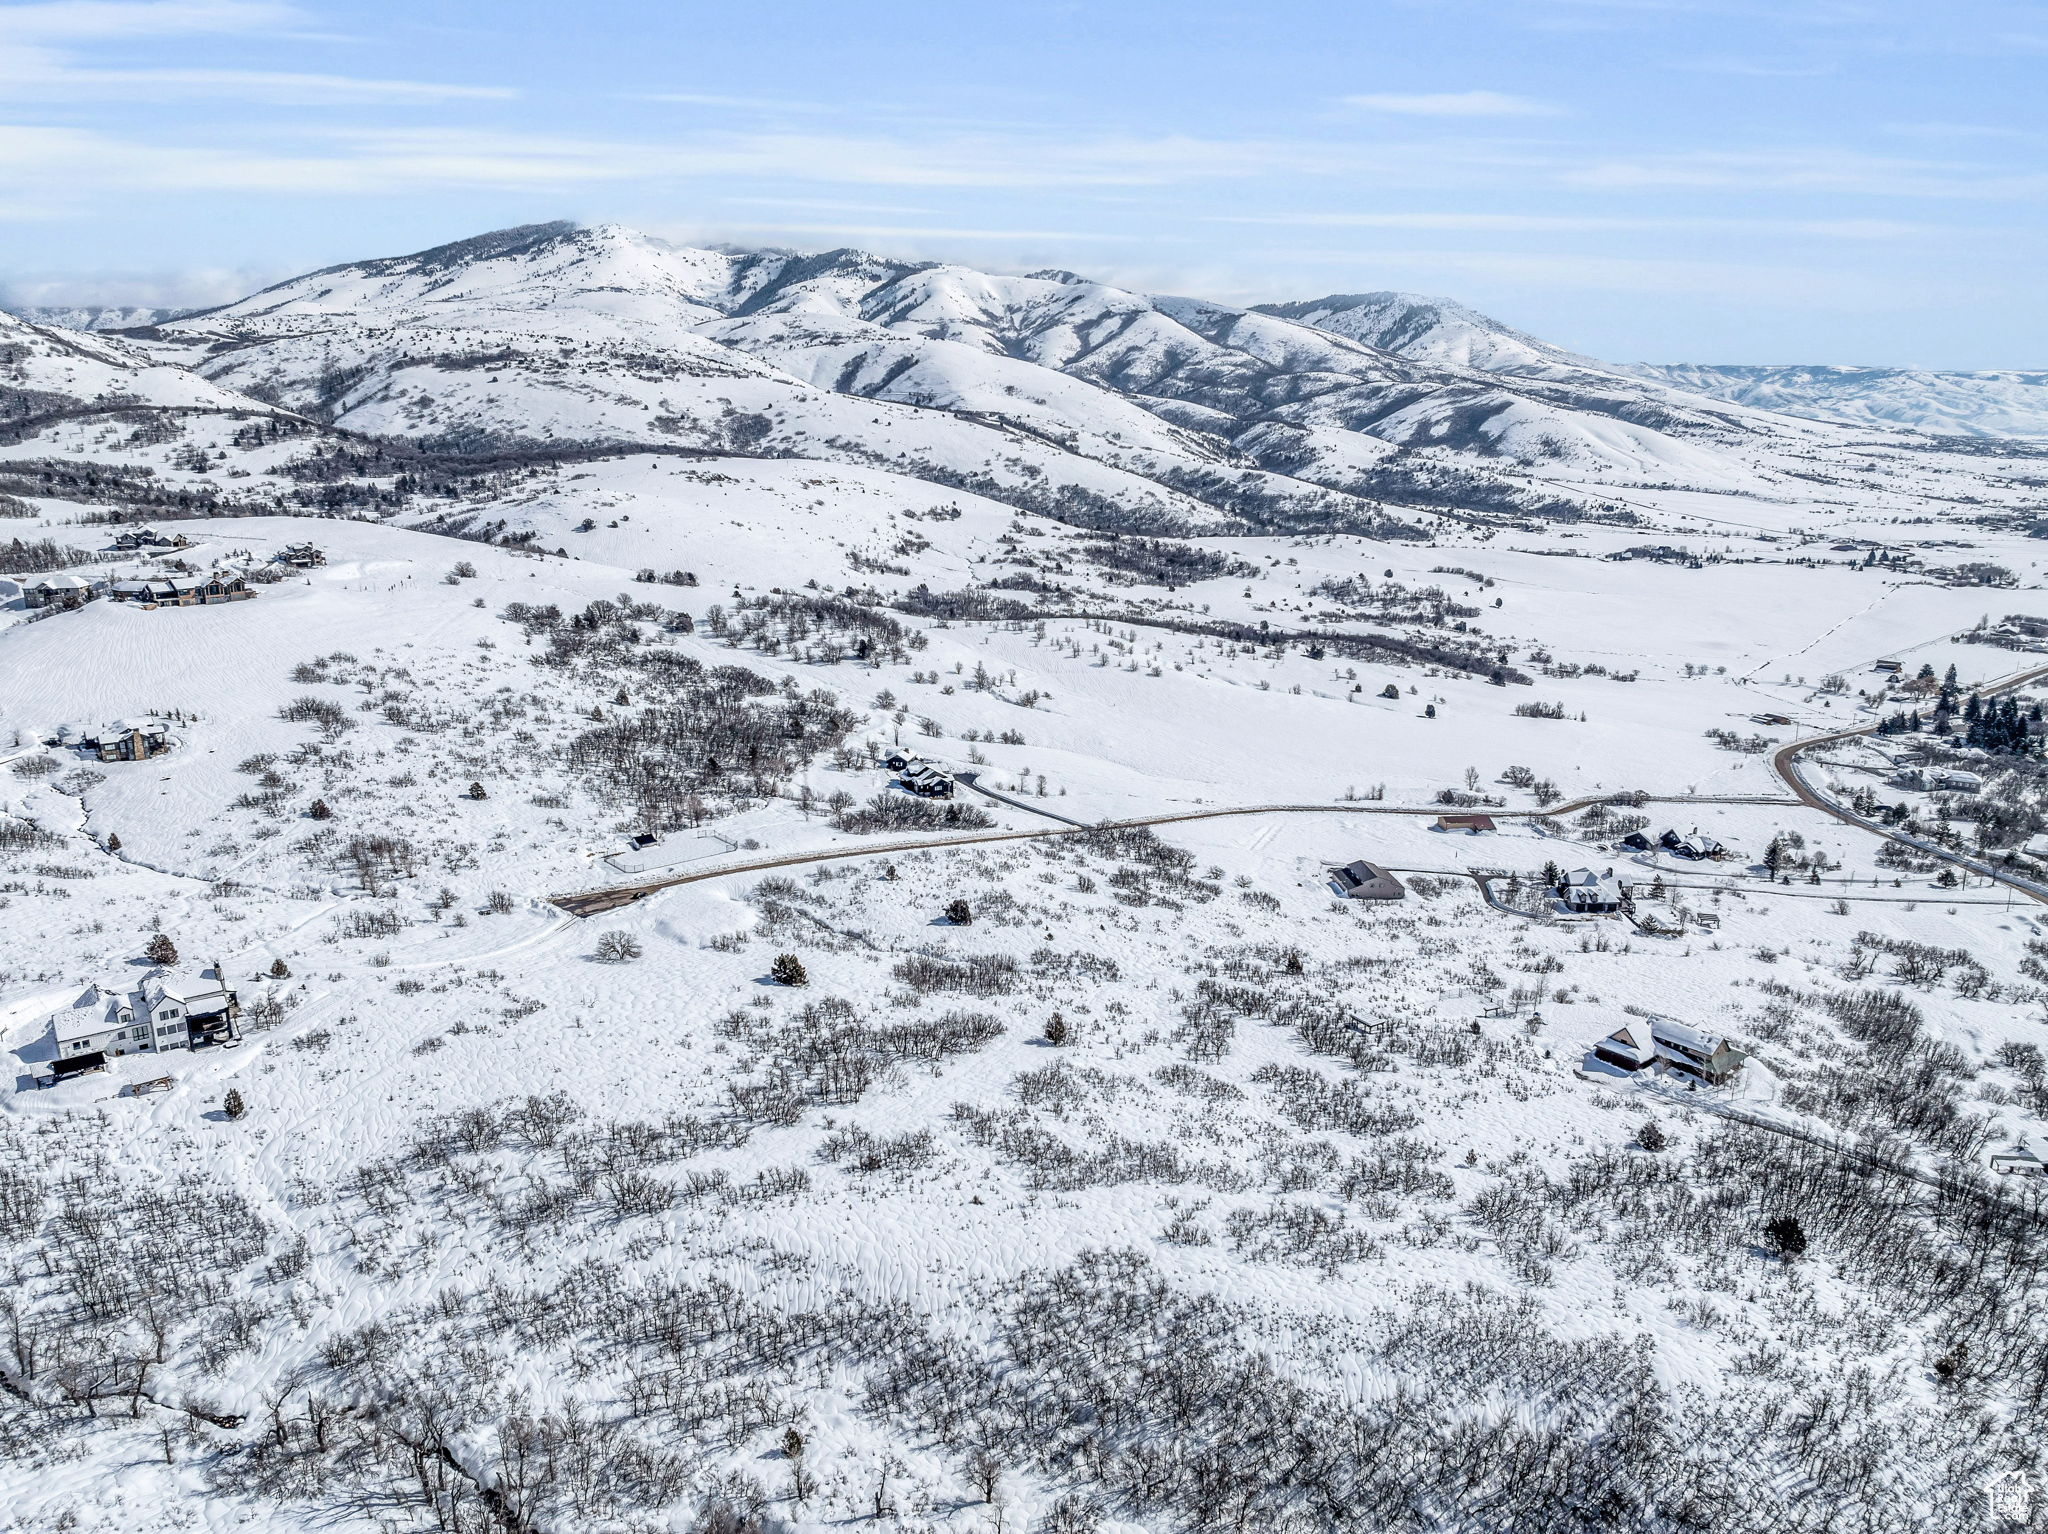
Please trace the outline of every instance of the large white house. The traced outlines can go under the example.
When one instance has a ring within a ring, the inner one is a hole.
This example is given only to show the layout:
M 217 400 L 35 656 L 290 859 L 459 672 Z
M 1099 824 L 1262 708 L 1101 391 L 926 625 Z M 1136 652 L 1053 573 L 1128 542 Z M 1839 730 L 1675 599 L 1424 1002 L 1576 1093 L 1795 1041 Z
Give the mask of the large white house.
M 56 1053 L 52 1072 L 60 1078 L 104 1065 L 108 1058 L 140 1053 L 157 1053 L 236 1041 L 237 993 L 225 986 L 217 964 L 194 975 L 157 971 L 132 989 L 93 983 L 54 1022 Z
M 35 609 L 53 606 L 67 607 L 79 605 L 96 597 L 102 588 L 102 584 L 78 575 L 56 574 L 18 582 L 25 607 Z
M 1739 1073 L 1748 1056 L 1723 1037 L 1658 1015 L 1633 1019 L 1594 1046 L 1593 1054 L 1601 1061 L 1631 1073 L 1647 1069 L 1674 1073 L 1713 1085 L 1724 1085 Z

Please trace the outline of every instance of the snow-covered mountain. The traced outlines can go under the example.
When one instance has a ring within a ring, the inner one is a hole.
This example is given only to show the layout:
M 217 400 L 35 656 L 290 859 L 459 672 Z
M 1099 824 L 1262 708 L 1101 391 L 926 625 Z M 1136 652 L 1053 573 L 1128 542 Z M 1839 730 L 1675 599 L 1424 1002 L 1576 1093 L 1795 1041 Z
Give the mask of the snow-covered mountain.
M 1518 376 L 1574 381 L 1596 388 L 1616 377 L 1641 379 L 1701 398 L 1719 399 L 1779 414 L 1874 427 L 1971 436 L 2025 438 L 2048 436 L 2048 372 L 2009 371 L 1961 372 L 1879 367 L 1616 364 L 1561 349 L 1450 299 L 1398 292 L 1374 292 L 1259 306 L 1263 311 L 1309 324 L 1418 361 Z
M 1396 355 L 1451 367 L 1498 373 L 1568 377 L 1616 370 L 1592 359 L 1563 350 L 1450 299 L 1395 291 L 1380 291 L 1258 306 L 1259 310 L 1352 338 Z
M 1987 437 L 2048 438 L 2048 371 L 1999 371 L 1969 372 L 1845 366 L 1635 365 L 1630 372 L 1682 389 L 1782 413 L 1889 428 L 1909 428 L 1931 433 Z
M 364 432 L 462 440 L 605 441 L 804 454 L 906 471 L 1096 523 L 1173 528 L 1366 526 L 1448 504 L 1441 477 L 1453 470 L 1496 500 L 1599 510 L 1600 495 L 1561 482 L 1692 481 L 1726 490 L 1766 484 L 1778 456 L 1828 443 L 1830 430 L 1587 367 L 1517 339 L 1536 364 L 1510 375 L 1469 364 L 1508 360 L 1503 346 L 1453 348 L 1460 361 L 1414 357 L 1344 332 L 1360 309 L 1309 305 L 1315 324 L 1269 312 L 1127 291 L 1058 271 L 1012 276 L 840 250 L 818 254 L 677 247 L 616 226 L 550 224 L 497 232 L 406 257 L 351 263 L 282 283 L 237 303 L 167 321 L 155 346 L 218 381 Z
M 132 305 L 24 305 L 6 310 L 31 324 L 92 332 L 125 330 L 151 326 L 185 311 L 181 309 Z

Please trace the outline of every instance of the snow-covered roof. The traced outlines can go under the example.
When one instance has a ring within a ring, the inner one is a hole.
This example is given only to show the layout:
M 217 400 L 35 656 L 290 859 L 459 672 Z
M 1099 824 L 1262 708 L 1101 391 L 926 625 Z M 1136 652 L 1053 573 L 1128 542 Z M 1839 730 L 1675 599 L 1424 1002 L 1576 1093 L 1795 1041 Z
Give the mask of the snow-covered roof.
M 1605 873 L 1599 873 L 1589 868 L 1582 867 L 1568 872 L 1561 882 L 1568 886 L 1583 886 L 1593 888 L 1615 884 L 1615 880 L 1611 870 Z
M 1655 1044 L 1649 1027 L 1640 1020 L 1632 1020 L 1600 1042 L 1611 1053 L 1619 1054 L 1640 1064 L 1645 1064 L 1655 1057 Z
M 191 1003 L 225 998 L 225 990 L 214 971 L 208 971 L 196 976 L 169 974 L 153 977 L 144 983 L 144 994 L 153 1004 L 159 1000 L 168 999 Z
M 60 1045 L 89 1037 L 117 1025 L 121 998 L 95 985 L 88 985 L 70 1007 L 58 1013 L 53 1020 L 56 1037 Z
M 1654 1040 L 1666 1042 L 1706 1055 L 1713 1055 L 1725 1042 L 1721 1037 L 1668 1018 L 1652 1018 L 1649 1024 Z
M 61 574 L 42 577 L 29 583 L 31 589 L 37 589 L 54 591 L 61 590 L 90 590 L 93 584 L 89 579 L 76 575 Z

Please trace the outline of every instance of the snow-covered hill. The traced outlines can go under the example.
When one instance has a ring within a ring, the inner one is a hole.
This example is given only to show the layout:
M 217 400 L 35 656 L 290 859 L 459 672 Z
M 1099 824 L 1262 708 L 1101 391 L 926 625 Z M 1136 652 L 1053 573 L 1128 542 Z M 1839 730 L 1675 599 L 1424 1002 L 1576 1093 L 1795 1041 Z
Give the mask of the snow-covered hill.
M 135 409 L 166 409 L 174 411 L 274 411 L 185 367 L 161 361 L 116 338 L 36 325 L 0 312 L 0 431 L 19 433 L 34 423 L 76 414 Z
M 1617 377 L 1647 381 L 1700 398 L 1723 400 L 1778 414 L 1943 435 L 2025 438 L 2048 436 L 2048 371 L 1958 372 L 1882 367 L 1616 364 L 1563 350 L 1450 299 L 1398 292 L 1375 292 L 1259 306 L 1262 311 L 1321 328 L 1418 361 L 1515 376 L 1574 382 L 1597 391 Z
M 1628 371 L 1683 389 L 1773 411 L 1884 428 L 1907 428 L 1937 434 L 2016 438 L 2048 438 L 2048 372 L 2005 371 L 1961 372 L 1854 366 L 1722 366 L 1681 364 L 1633 367 Z
M 1511 374 L 1574 377 L 1589 372 L 1616 371 L 1592 359 L 1564 351 L 1447 298 L 1391 291 L 1383 291 L 1259 306 L 1260 311 L 1303 323 L 1409 358 L 1459 368 Z
M 469 440 L 606 441 L 797 453 L 899 469 L 1085 521 L 1159 527 L 1375 526 L 1389 502 L 1415 509 L 1445 503 L 1428 482 L 1448 468 L 1478 478 L 1502 501 L 1599 509 L 1600 500 L 1561 481 L 1692 482 L 1720 489 L 1755 489 L 1781 462 L 1834 440 L 1828 429 L 1566 364 L 1523 376 L 1408 356 L 1350 337 L 1326 314 L 1321 327 L 1271 313 L 1134 293 L 1053 271 L 1018 278 L 840 251 L 817 254 L 677 248 L 621 228 L 548 225 L 505 231 L 406 257 L 339 266 L 164 325 L 163 355 L 183 357 L 210 377 L 362 431 Z
M 30 305 L 9 308 L 6 312 L 35 325 L 85 331 L 118 331 L 151 326 L 183 312 L 181 309 L 132 305 Z

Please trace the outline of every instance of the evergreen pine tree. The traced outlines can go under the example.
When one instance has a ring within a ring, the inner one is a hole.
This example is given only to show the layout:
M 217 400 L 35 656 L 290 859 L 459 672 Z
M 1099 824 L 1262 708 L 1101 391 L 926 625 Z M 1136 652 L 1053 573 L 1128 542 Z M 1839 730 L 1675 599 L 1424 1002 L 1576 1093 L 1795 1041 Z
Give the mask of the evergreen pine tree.
M 275 959 L 269 971 L 270 976 L 275 979 L 290 978 L 291 972 L 285 961 L 281 957 Z
M 802 987 L 808 985 L 808 976 L 800 960 L 793 954 L 784 953 L 777 956 L 771 966 L 770 976 L 778 984 L 791 987 Z
M 222 1105 L 223 1114 L 230 1120 L 238 1120 L 246 1113 L 246 1106 L 242 1097 L 237 1089 L 231 1088 L 225 1094 Z
M 161 966 L 175 965 L 179 959 L 178 951 L 172 941 L 166 934 L 159 932 L 150 939 L 143 951 L 143 957 L 153 964 Z
M 1807 1249 L 1808 1241 L 1802 1225 L 1795 1216 L 1788 1214 L 1775 1217 L 1764 1226 L 1765 1237 L 1783 1260 L 1789 1261 L 1802 1255 Z

